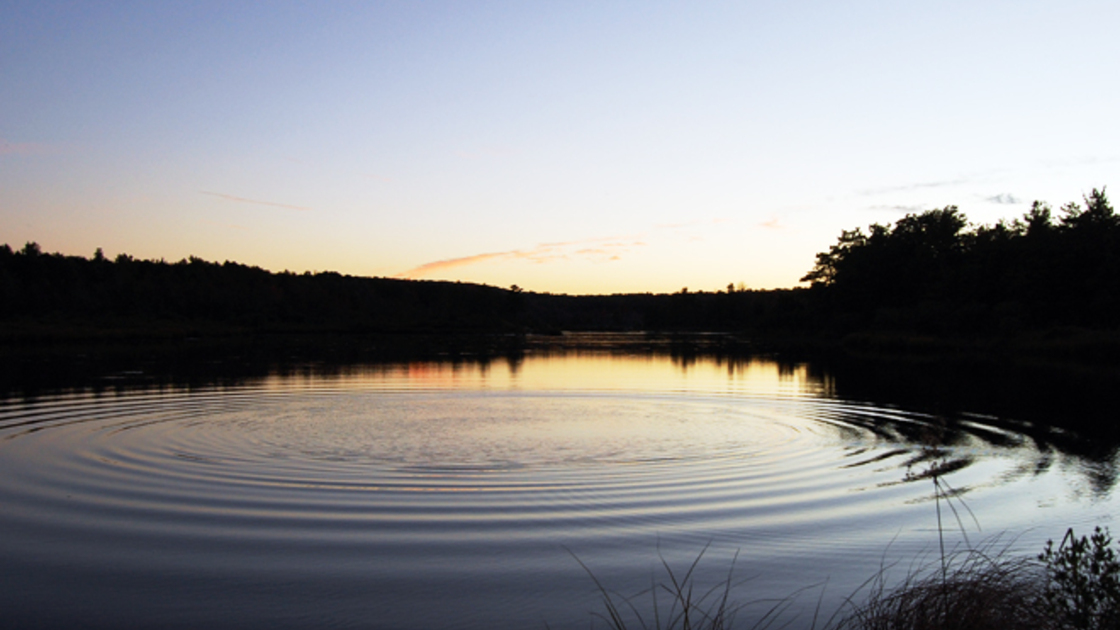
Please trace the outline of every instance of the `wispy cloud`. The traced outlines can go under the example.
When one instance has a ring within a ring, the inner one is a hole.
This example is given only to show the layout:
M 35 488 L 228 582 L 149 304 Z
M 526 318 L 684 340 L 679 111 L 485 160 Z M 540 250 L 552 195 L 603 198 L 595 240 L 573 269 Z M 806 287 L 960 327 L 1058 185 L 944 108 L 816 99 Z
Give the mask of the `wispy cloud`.
M 518 252 L 508 252 L 488 253 L 456 258 L 440 260 L 424 264 L 404 272 L 395 275 L 399 278 L 412 278 L 426 275 L 437 271 L 475 264 L 489 260 L 507 258 L 511 257 Z
M 42 143 L 34 143 L 30 142 L 18 143 L 12 143 L 0 137 L 0 155 L 18 155 L 22 156 L 37 155 L 45 155 L 59 152 L 58 147 Z
M 205 191 L 199 191 L 203 194 L 217 197 L 231 201 L 242 203 L 246 203 L 288 209 L 303 211 L 308 211 L 313 209 L 307 207 L 250 199 L 237 196 L 220 193 Z
M 634 235 L 619 235 L 586 238 L 566 241 L 541 243 L 531 248 L 478 254 L 429 262 L 397 274 L 398 278 L 417 278 L 445 270 L 493 261 L 523 261 L 540 264 L 565 260 L 583 260 L 598 263 L 618 261 L 633 249 L 648 246 L 644 234 Z M 677 232 L 683 229 L 728 222 L 727 218 L 714 218 L 671 224 L 660 224 L 653 226 L 653 231 Z M 704 240 L 700 235 L 686 235 L 690 241 Z
M 513 250 L 502 252 L 494 252 L 441 260 L 430 262 L 401 273 L 396 276 L 402 278 L 411 278 L 424 276 L 436 272 L 454 268 L 467 266 L 494 260 L 525 260 L 530 262 L 539 263 L 547 262 L 551 260 L 566 258 L 565 254 L 556 252 L 554 248 L 540 246 L 531 250 Z
M 519 260 L 539 264 L 562 260 L 582 259 L 597 262 L 619 261 L 630 248 L 644 246 L 645 242 L 639 239 L 620 239 L 612 236 L 611 238 L 594 238 L 558 243 L 541 243 L 534 248 L 485 253 L 430 262 L 395 275 L 400 278 L 412 278 L 421 277 L 440 271 L 491 261 L 503 261 Z
M 1021 203 L 1020 199 L 1009 193 L 1003 193 L 992 196 L 985 197 L 984 200 L 991 203 L 1008 205 Z
M 775 216 L 768 220 L 758 224 L 763 228 L 775 230 L 776 229 L 784 229 L 785 226 L 781 224 L 779 218 Z

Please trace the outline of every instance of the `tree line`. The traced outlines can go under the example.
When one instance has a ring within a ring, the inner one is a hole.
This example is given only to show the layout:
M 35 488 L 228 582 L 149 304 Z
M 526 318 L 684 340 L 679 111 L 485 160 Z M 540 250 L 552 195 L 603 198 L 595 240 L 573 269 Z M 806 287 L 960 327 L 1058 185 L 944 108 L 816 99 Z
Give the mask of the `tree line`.
M 275 273 L 234 262 L 215 263 L 192 257 L 176 262 L 136 259 L 126 254 L 108 260 L 99 251 L 91 258 L 42 253 L 38 245 L 30 242 L 19 251 L 0 245 L 0 320 L 49 332 L 88 327 L 140 332 L 149 331 L 333 331 L 370 330 L 396 332 L 416 329 L 472 331 L 507 327 L 515 296 L 507 291 L 484 285 L 422 282 L 344 276 L 337 273 Z
M 97 334 L 227 334 L 244 331 L 279 332 L 555 332 L 563 330 L 608 331 L 723 331 L 792 336 L 836 338 L 859 331 L 892 331 L 938 335 L 993 335 L 1059 327 L 1115 330 L 1120 322 L 1120 221 L 1103 191 L 1094 189 L 1082 202 L 1063 205 L 1057 213 L 1039 201 L 1022 218 L 974 227 L 955 206 L 907 215 L 893 224 L 844 231 L 802 279 L 809 288 L 722 291 L 584 296 L 554 295 L 468 283 L 357 277 L 333 273 L 276 273 L 234 262 L 209 262 L 193 256 L 177 262 L 136 259 L 124 253 L 110 260 L 98 249 L 91 258 L 42 252 L 35 242 L 18 249 L 0 245 L 0 321 L 8 339 Z
M 736 330 L 746 321 L 779 321 L 795 310 L 797 291 L 740 292 L 736 300 L 727 300 L 729 294 L 697 292 L 668 295 L 641 294 L 598 296 L 551 295 L 470 283 L 356 277 L 333 273 L 276 273 L 230 261 L 215 263 L 192 257 L 176 262 L 136 259 L 124 253 L 110 260 L 98 250 L 91 258 L 42 252 L 37 243 L 28 243 L 20 250 L 0 245 L 0 318 L 11 337 L 95 335 L 111 332 L 121 334 L 225 334 L 241 331 L 278 332 L 444 332 L 547 333 L 565 330 L 616 331 L 651 330 Z
M 993 334 L 1058 327 L 1114 329 L 1120 324 L 1120 221 L 1102 189 L 1094 189 L 1083 201 L 1064 204 L 1056 215 L 1048 204 L 1036 201 L 1022 218 L 973 227 L 955 206 L 905 216 L 892 226 L 872 224 L 866 233 L 861 229 L 843 231 L 836 244 L 817 255 L 814 267 L 801 279 L 811 284 L 820 308 L 827 313 L 830 324 L 841 330 L 901 330 L 940 334 Z

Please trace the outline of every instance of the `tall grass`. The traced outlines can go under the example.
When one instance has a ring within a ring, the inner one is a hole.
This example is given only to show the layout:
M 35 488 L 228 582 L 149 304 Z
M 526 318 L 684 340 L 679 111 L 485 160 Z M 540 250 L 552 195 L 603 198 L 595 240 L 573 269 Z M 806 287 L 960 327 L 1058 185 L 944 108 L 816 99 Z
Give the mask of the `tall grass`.
M 900 582 L 889 585 L 885 570 L 872 577 L 869 587 L 859 600 L 851 598 L 834 630 L 970 630 L 1043 630 L 1054 627 L 1044 607 L 1039 605 L 1045 586 L 1043 567 L 1031 559 L 1013 556 L 1003 550 L 993 553 L 988 550 L 970 549 L 948 554 L 910 570 Z
M 1056 547 L 1051 539 L 1038 556 L 1026 557 L 1012 553 L 1010 545 L 1000 545 L 998 537 L 976 548 L 969 542 L 962 512 L 967 512 L 979 529 L 975 516 L 961 498 L 962 493 L 948 484 L 944 477 L 964 464 L 949 460 L 938 427 L 932 425 L 917 456 L 908 465 L 904 481 L 930 480 L 933 484 L 939 555 L 934 559 L 919 559 L 900 582 L 890 583 L 886 564 L 855 590 L 828 619 L 822 621 L 820 608 L 824 593 L 823 584 L 811 585 L 778 600 L 758 600 L 741 603 L 732 594 L 747 581 L 734 581 L 734 559 L 724 580 L 705 589 L 696 586 L 697 569 L 708 547 L 704 548 L 684 571 L 675 571 L 661 555 L 661 564 L 667 578 L 659 584 L 654 576 L 648 589 L 629 597 L 608 589 L 582 561 L 575 557 L 594 582 L 602 597 L 605 612 L 594 614 L 613 630 L 727 630 L 734 627 L 735 617 L 749 607 L 762 607 L 755 613 L 751 630 L 791 627 L 818 630 L 1120 630 L 1120 562 L 1107 529 L 1097 528 L 1091 536 L 1077 537 L 1071 527 Z M 943 505 L 950 511 L 966 543 L 963 549 L 946 551 Z M 804 619 L 793 604 L 799 596 L 816 588 L 822 589 L 811 619 Z M 924 463 L 925 469 L 915 473 L 912 466 Z
M 735 591 L 747 583 L 749 579 L 736 579 L 734 573 L 738 553 L 733 557 L 725 577 L 720 581 L 705 587 L 697 582 L 697 570 L 709 546 L 705 546 L 693 561 L 683 570 L 675 570 L 663 556 L 659 555 L 664 576 L 660 582 L 655 574 L 648 588 L 631 595 L 625 595 L 606 587 L 590 568 L 572 552 L 573 557 L 588 574 L 598 590 L 603 604 L 603 610 L 591 614 L 612 630 L 726 630 L 734 628 L 737 615 L 750 609 L 755 618 L 751 626 L 745 626 L 753 630 L 764 630 L 787 627 L 795 617 L 788 617 L 794 602 L 800 594 L 817 586 L 812 585 L 781 599 L 759 599 L 743 602 L 732 597 Z
M 708 548 L 704 548 L 684 571 L 675 571 L 662 556 L 661 562 L 666 578 L 660 583 L 652 576 L 650 588 L 629 597 L 608 589 L 583 562 L 575 558 L 593 580 L 603 599 L 604 612 L 594 614 L 612 630 L 727 630 L 734 627 L 737 614 L 755 606 L 752 630 L 790 627 L 819 630 L 1120 630 L 1120 563 L 1107 530 L 1098 527 L 1092 536 L 1078 538 L 1070 528 L 1057 546 L 1049 540 L 1043 552 L 1032 558 L 1014 554 L 996 539 L 974 548 L 969 541 L 961 512 L 975 517 L 944 477 L 956 468 L 933 438 L 910 464 L 927 463 L 926 469 L 915 474 L 908 465 L 906 481 L 929 480 L 933 483 L 938 533 L 938 557 L 915 562 L 900 582 L 890 583 L 885 563 L 825 621 L 820 617 L 823 585 L 811 585 L 779 600 L 758 600 L 742 603 L 733 595 L 747 580 L 734 581 L 734 559 L 724 580 L 704 589 L 696 583 L 697 569 Z M 950 511 L 965 540 L 964 549 L 946 551 L 942 503 Z M 805 619 L 793 605 L 798 596 L 817 588 L 822 589 L 811 619 Z
M 811 585 L 779 600 L 739 600 L 739 591 L 749 580 L 734 580 L 734 561 L 723 580 L 705 589 L 697 584 L 697 570 L 707 546 L 684 571 L 674 570 L 662 556 L 663 582 L 652 576 L 650 588 L 628 597 L 607 588 L 583 562 L 575 558 L 591 577 L 602 596 L 604 611 L 592 614 L 613 630 L 726 630 L 734 628 L 738 616 L 752 608 L 748 629 L 792 628 L 826 630 L 1120 630 L 1120 563 L 1107 530 L 1098 527 L 1091 536 L 1077 537 L 1070 528 L 1057 546 L 1050 540 L 1042 553 L 1032 557 L 1011 553 L 1011 545 L 1000 545 L 997 538 L 976 548 L 967 548 L 916 562 L 899 583 L 889 580 L 889 566 L 883 566 L 826 619 L 821 615 L 822 584 Z M 821 588 L 821 593 L 811 617 L 793 605 L 800 596 Z

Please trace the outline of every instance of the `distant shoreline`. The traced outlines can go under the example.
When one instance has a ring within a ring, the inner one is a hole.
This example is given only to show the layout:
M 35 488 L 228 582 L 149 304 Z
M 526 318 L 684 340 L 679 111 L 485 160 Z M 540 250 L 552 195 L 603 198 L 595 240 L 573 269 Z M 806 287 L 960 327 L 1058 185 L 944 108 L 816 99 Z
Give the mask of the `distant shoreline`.
M 729 352 L 833 353 L 865 357 L 927 359 L 974 357 L 1112 366 L 1120 351 L 1120 219 L 1102 189 L 1095 189 L 1080 203 L 1065 204 L 1057 215 L 1038 201 L 1022 219 L 975 227 L 954 207 L 908 215 L 895 223 L 842 232 L 837 243 L 818 255 L 815 266 L 801 279 L 811 287 L 765 290 L 735 288 L 712 292 L 682 290 L 673 294 L 557 295 L 468 283 L 347 276 L 336 273 L 276 273 L 233 262 L 139 260 L 122 253 L 111 261 L 98 250 L 92 258 L 45 253 L 33 242 L 18 250 L 0 244 L 0 346 L 29 346 L 54 343 L 121 342 L 319 335 L 396 335 L 398 339 L 439 336 L 503 335 L 554 342 L 567 331 L 659 336 L 682 350 L 691 345 Z

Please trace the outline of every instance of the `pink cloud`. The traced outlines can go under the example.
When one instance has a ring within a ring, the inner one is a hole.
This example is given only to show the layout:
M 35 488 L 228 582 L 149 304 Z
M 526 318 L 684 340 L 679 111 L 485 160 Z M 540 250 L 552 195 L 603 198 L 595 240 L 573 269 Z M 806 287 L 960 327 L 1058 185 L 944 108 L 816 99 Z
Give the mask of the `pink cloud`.
M 511 257 L 520 252 L 510 252 L 488 253 L 456 258 L 441 260 L 423 264 L 407 271 L 395 275 L 399 278 L 412 278 L 425 275 L 436 271 L 475 264 L 481 262 L 488 260 Z
M 541 264 L 561 260 L 582 259 L 598 263 L 621 260 L 631 249 L 648 245 L 641 234 L 586 238 L 568 241 L 540 243 L 533 249 L 486 253 L 429 262 L 397 274 L 398 278 L 414 278 L 449 269 L 491 261 L 520 260 Z M 653 226 L 655 230 L 676 230 L 725 223 L 730 219 L 720 217 L 696 220 L 678 224 L 660 224 Z M 775 219 L 763 225 L 774 228 L 780 227 Z M 689 241 L 703 241 L 704 237 L 691 234 Z
M 538 264 L 575 258 L 582 258 L 594 261 L 607 261 L 620 260 L 622 255 L 631 247 L 644 245 L 642 241 L 618 242 L 616 236 L 608 239 L 595 238 L 559 243 L 543 243 L 530 250 L 513 250 L 502 252 L 492 252 L 430 262 L 400 273 L 395 277 L 404 278 L 414 278 L 449 269 L 471 265 L 489 261 L 506 260 L 522 260 Z
M 312 208 L 306 207 L 256 200 L 220 193 L 205 191 L 199 191 L 203 194 L 214 196 L 235 202 L 269 206 L 302 211 L 308 211 Z

